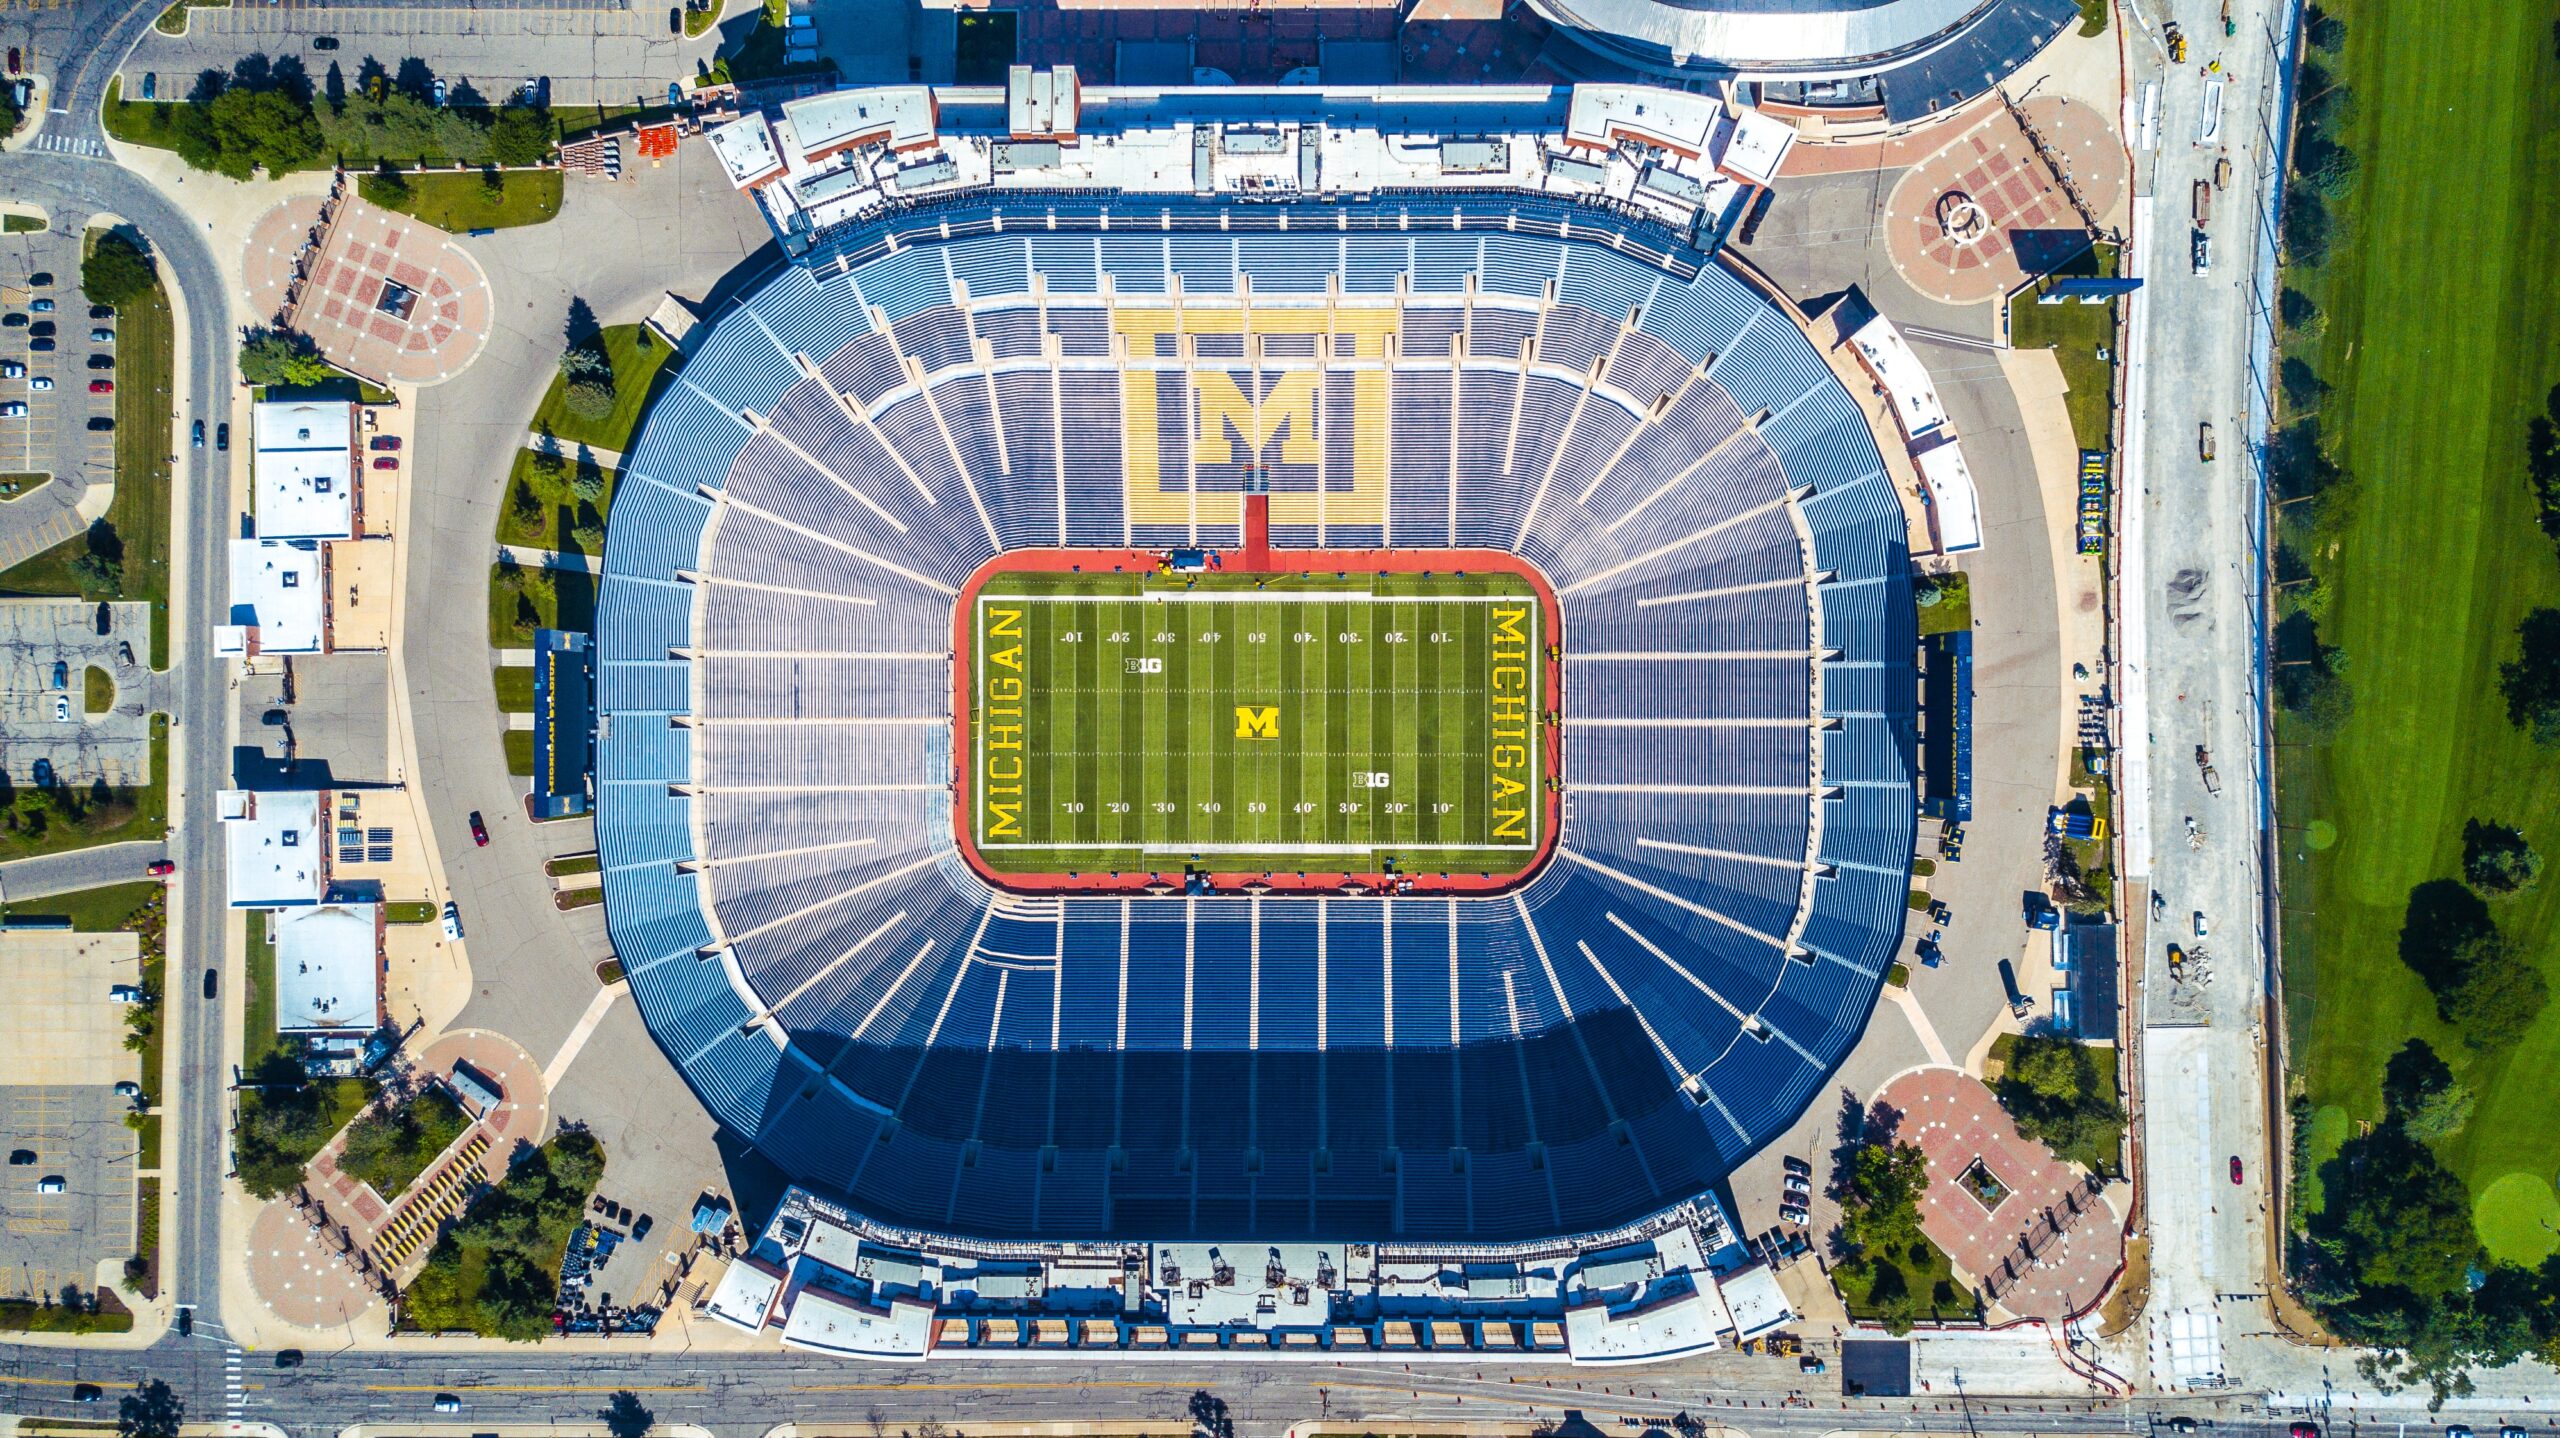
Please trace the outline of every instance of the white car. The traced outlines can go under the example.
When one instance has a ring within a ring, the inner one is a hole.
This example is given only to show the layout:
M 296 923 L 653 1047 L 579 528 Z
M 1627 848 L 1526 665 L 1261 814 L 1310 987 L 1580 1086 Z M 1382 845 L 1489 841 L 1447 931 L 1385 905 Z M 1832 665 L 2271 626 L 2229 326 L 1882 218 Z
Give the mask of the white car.
M 460 942 L 464 936 L 457 905 L 449 900 L 442 908 L 442 930 L 447 942 Z
M 65 1192 L 67 1186 L 65 1178 L 57 1174 L 40 1178 L 35 1189 L 40 1194 L 59 1194 Z
M 36 376 L 29 380 L 29 386 L 32 391 L 40 392 L 51 391 L 55 386 L 54 380 L 47 376 Z
M 133 1081 L 119 1081 L 113 1085 L 114 1092 L 119 1096 L 138 1101 L 141 1095 L 141 1091 L 138 1084 Z
M 24 378 L 27 373 L 27 366 L 22 362 L 12 360 L 8 361 L 0 361 L 0 379 L 9 379 Z
M 462 1405 L 459 1398 L 451 1394 L 437 1394 L 433 1406 L 435 1412 L 446 1414 L 460 1413 Z
M 0 418 L 15 419 L 27 417 L 28 409 L 27 403 L 20 401 L 0 403 Z
M 2199 910 L 2193 912 L 2193 933 L 2195 938 L 2201 940 L 2209 937 L 2209 928 L 2207 918 L 2203 911 Z
M 74 718 L 70 701 L 66 694 L 55 694 L 53 703 L 54 717 L 57 722 L 72 722 Z
M 143 990 L 137 986 L 120 984 L 111 986 L 109 996 L 111 1001 L 129 1004 L 141 1003 L 143 996 Z

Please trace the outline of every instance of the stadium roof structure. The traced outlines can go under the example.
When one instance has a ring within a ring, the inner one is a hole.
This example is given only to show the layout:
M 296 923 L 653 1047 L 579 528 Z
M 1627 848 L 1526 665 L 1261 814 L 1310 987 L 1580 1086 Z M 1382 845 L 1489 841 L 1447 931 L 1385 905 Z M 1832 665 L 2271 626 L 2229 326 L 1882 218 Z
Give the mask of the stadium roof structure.
M 1983 95 L 2040 52 L 2079 14 L 2073 0 L 1529 0 L 1531 7 L 1585 48 L 1640 75 L 1674 77 L 1686 83 L 1731 79 L 1777 85 L 1804 103 L 1830 108 L 1865 105 L 1895 124 L 1917 122 Z
M 1718 98 L 1645 86 L 1289 87 L 1176 90 L 1081 86 L 1072 70 L 1014 66 L 1004 87 L 891 86 L 832 92 L 783 104 L 778 120 L 751 112 L 709 133 L 733 185 L 755 196 L 786 248 L 803 253 L 829 236 L 893 208 L 981 191 L 1251 199 L 1358 198 L 1386 191 L 1515 189 L 1598 203 L 1648 217 L 1709 249 L 1783 163 L 1795 139 L 1792 126 L 1748 109 L 1730 115 Z
M 1914 637 L 1905 517 L 1864 416 L 1781 300 L 1648 211 L 1499 188 L 1271 202 L 1113 192 L 1017 193 L 992 184 L 834 227 L 700 328 L 631 451 L 604 552 L 597 617 L 598 829 L 608 926 L 646 1023 L 720 1124 L 876 1230 L 1047 1245 L 1123 1239 L 1537 1244 L 1685 1210 L 1805 1110 L 1863 1031 L 1901 936 L 1914 822 Z M 994 891 L 955 852 L 950 657 L 954 598 L 990 558 L 1022 548 L 1233 548 L 1245 468 L 1272 486 L 1271 549 L 1501 549 L 1537 566 L 1563 607 L 1565 825 L 1554 861 L 1495 898 L 1256 894 L 1025 898 Z M 1314 465 L 1159 466 L 1156 408 L 1132 421 L 1131 395 L 1176 392 L 1200 369 L 1318 372 L 1300 419 L 1322 442 Z M 1127 343 L 1127 324 L 1183 314 L 1180 345 Z M 1132 473 L 1191 487 L 1175 517 Z

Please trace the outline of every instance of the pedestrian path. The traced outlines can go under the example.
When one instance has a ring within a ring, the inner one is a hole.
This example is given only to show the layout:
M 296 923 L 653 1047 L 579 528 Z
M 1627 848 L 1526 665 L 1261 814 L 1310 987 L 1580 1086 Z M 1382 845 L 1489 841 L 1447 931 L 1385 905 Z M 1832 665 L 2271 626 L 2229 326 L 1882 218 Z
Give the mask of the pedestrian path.
M 619 470 L 623 466 L 624 456 L 621 452 L 586 444 L 585 451 L 596 463 L 607 469 Z M 556 444 L 564 457 L 574 459 L 582 446 L 575 442 L 554 436 L 551 441 Z M 526 443 L 528 448 L 541 448 L 544 436 L 538 430 L 529 430 Z
M 598 557 L 572 551 L 567 552 L 531 546 L 507 544 L 499 546 L 504 555 L 524 567 L 571 573 L 594 573 L 600 569 Z

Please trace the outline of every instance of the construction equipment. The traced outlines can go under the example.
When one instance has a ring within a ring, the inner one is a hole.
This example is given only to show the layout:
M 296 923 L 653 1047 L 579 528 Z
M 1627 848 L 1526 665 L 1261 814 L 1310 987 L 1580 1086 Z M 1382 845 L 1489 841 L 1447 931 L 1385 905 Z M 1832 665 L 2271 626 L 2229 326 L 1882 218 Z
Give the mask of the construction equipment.
M 2182 31 L 2176 23 L 2172 22 L 2165 25 L 2165 35 L 2170 61 L 2174 64 L 2185 64 L 2188 53 L 2188 46 Z
M 2200 743 L 2196 748 L 2195 755 L 2200 774 L 2209 795 L 2219 796 L 2220 791 L 2220 782 L 2218 773 L 2211 760 L 2208 748 Z
M 2213 184 L 2215 189 L 2220 190 L 2227 189 L 2232 173 L 2231 163 L 2227 155 L 2216 159 L 2213 172 Z
M 2193 817 L 2184 815 L 2184 824 L 2190 849 L 2200 850 L 2205 845 L 2205 834 Z
M 2193 182 L 2191 203 L 2193 222 L 2198 227 L 2206 226 L 2210 220 L 2212 204 L 2213 187 L 2208 179 L 2200 178 Z
M 2199 449 L 2200 461 L 2211 462 L 2216 458 L 2216 439 L 2214 427 L 2208 420 L 2199 424 Z
M 2236 24 L 2233 18 L 2230 0 L 2223 0 L 2221 8 L 2221 19 L 2226 38 L 2236 37 Z

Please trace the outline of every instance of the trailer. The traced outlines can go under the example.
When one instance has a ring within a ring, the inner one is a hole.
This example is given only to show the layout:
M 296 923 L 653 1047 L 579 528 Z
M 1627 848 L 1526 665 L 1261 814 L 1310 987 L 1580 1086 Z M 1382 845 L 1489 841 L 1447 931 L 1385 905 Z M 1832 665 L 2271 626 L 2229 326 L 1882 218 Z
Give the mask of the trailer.
M 2200 228 L 2208 224 L 2211 217 L 2213 187 L 2209 179 L 2199 178 L 2193 182 L 2191 194 L 2192 219 L 2195 225 Z

